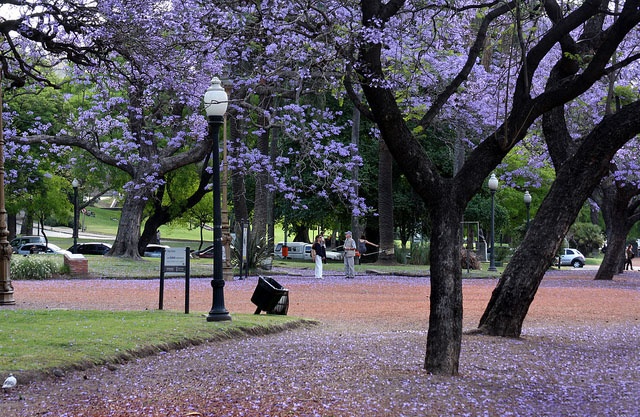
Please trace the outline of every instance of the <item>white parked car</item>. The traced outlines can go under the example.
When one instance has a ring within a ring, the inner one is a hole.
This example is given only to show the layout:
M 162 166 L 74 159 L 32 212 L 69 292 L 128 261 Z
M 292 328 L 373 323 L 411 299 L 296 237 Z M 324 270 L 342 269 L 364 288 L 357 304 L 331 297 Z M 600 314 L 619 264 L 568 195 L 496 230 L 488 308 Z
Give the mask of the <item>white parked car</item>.
M 311 259 L 311 244 L 303 242 L 287 242 L 286 244 L 288 253 L 286 257 L 288 259 Z M 280 259 L 284 259 L 283 252 L 284 242 L 280 242 L 275 245 L 274 251 L 274 257 Z
M 575 268 L 582 268 L 585 264 L 585 258 L 583 254 L 579 250 L 571 248 L 565 248 L 561 253 L 561 257 L 560 262 L 562 266 L 572 266 Z
M 286 259 L 298 259 L 311 260 L 311 250 L 312 244 L 303 242 L 287 242 L 288 254 Z M 339 261 L 343 260 L 344 255 L 344 251 L 334 251 L 326 250 L 326 256 L 327 260 L 332 260 Z M 283 259 L 282 249 L 284 245 L 284 242 L 278 242 L 274 249 L 274 257 L 278 259 Z
M 28 243 L 19 247 L 15 253 L 23 255 L 34 254 L 52 254 L 71 255 L 70 251 L 63 249 L 54 244 L 50 243 L 47 246 L 43 243 Z
M 169 246 L 165 245 L 153 244 L 149 244 L 145 249 L 143 255 L 145 257 L 154 257 L 158 258 L 161 257 L 162 251 L 163 250 L 170 248 Z

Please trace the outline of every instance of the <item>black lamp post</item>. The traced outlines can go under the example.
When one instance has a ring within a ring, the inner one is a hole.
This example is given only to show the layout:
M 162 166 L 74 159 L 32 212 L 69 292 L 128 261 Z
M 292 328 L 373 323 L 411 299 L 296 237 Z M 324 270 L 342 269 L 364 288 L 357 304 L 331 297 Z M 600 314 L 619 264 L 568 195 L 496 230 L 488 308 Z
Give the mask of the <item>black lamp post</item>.
M 526 230 L 528 231 L 530 220 L 530 206 L 532 199 L 532 197 L 528 191 L 525 191 L 524 198 L 524 202 L 526 206 L 527 215 L 526 226 Z
M 213 300 L 212 307 L 207 317 L 207 321 L 230 321 L 231 317 L 224 304 L 224 288 L 225 282 L 223 278 L 221 200 L 220 171 L 218 133 L 223 122 L 228 103 L 228 97 L 218 78 L 214 77 L 204 97 L 204 103 L 208 118 L 209 134 L 213 142 L 212 155 L 212 164 L 213 168 L 212 179 L 213 207 L 213 219 L 214 225 L 213 232 L 214 242 L 213 277 L 211 284 L 213 291 Z
M 74 250 L 73 253 L 77 252 L 78 228 L 78 188 L 80 184 L 78 180 L 74 178 L 72 182 L 72 186 L 74 191 L 74 210 L 73 233 L 73 246 Z
M 497 271 L 495 264 L 495 253 L 494 230 L 494 201 L 495 193 L 498 188 L 498 180 L 495 175 L 496 174 L 492 174 L 488 182 L 489 187 L 491 194 L 491 231 L 490 238 L 491 244 L 490 265 L 487 271 Z

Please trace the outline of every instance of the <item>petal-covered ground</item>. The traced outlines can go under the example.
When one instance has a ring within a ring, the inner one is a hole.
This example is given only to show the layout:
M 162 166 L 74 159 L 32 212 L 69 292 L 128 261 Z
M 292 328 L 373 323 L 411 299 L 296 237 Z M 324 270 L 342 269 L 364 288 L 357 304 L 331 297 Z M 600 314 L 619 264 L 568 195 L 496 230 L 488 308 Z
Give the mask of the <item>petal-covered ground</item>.
M 340 274 L 325 275 L 323 280 L 314 279 L 310 270 L 275 276 L 276 280 L 291 291 L 289 314 L 321 320 L 321 325 L 283 333 L 207 344 L 137 360 L 114 368 L 101 367 L 70 373 L 61 378 L 36 382 L 0 397 L 0 416 L 419 416 L 638 416 L 640 408 L 640 272 L 629 272 L 616 276 L 613 282 L 593 282 L 594 270 L 570 270 L 547 273 L 525 322 L 521 340 L 464 335 L 459 376 L 450 378 L 427 375 L 422 369 L 426 342 L 429 278 L 360 275 L 354 280 L 344 280 Z M 158 280 L 14 281 L 17 308 L 157 309 Z M 464 280 L 465 330 L 474 329 L 497 280 Z M 247 280 L 228 282 L 225 288 L 226 306 L 231 313 L 252 313 L 256 307 L 249 302 L 258 278 L 252 276 Z M 211 306 L 210 280 L 199 279 L 191 281 L 191 312 L 207 312 Z M 184 281 L 172 278 L 166 285 L 165 309 L 184 309 Z

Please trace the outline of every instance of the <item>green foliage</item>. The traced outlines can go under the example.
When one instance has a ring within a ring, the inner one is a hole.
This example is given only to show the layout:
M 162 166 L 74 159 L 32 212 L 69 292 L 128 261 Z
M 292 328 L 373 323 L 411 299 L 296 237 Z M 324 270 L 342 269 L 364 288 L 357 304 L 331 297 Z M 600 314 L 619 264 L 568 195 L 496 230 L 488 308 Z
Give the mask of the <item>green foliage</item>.
M 602 245 L 604 241 L 604 238 L 602 230 L 598 225 L 586 222 L 578 222 L 572 226 L 567 236 L 567 239 L 571 245 L 581 251 L 586 256 L 595 250 L 597 251 Z
M 430 243 L 422 243 L 420 244 L 413 244 L 408 248 L 404 248 L 396 246 L 394 252 L 396 257 L 396 261 L 401 264 L 420 265 L 429 265 L 430 247 Z
M 213 223 L 213 197 L 211 193 L 207 193 L 199 202 L 189 209 L 185 211 L 183 215 L 171 222 L 171 226 L 187 226 L 191 229 L 193 224 L 198 226 L 200 235 L 200 242 L 198 250 L 202 248 L 205 239 L 204 234 L 204 226 L 208 223 Z M 207 238 L 210 234 L 209 231 Z
M 483 230 L 485 238 L 488 242 L 490 236 L 491 224 L 491 199 L 487 192 L 483 192 L 475 196 L 468 205 L 464 214 L 465 221 L 476 221 L 480 222 L 480 228 Z M 496 197 L 494 208 L 494 214 L 495 236 L 498 236 L 500 232 L 508 228 L 509 224 L 509 217 L 507 209 L 499 203 Z
M 63 275 L 72 273 L 71 272 L 71 269 L 69 265 L 68 264 L 64 264 L 60 267 L 59 272 L 59 273 Z
M 632 86 L 628 85 L 616 85 L 614 88 L 614 95 L 620 99 L 620 104 L 624 106 L 629 104 L 638 99 L 640 95 L 638 89 Z
M 68 198 L 68 194 L 64 191 L 72 188 L 70 184 L 65 178 L 55 176 L 44 176 L 40 182 L 39 191 L 31 197 L 30 211 L 35 214 L 36 218 L 43 222 L 47 218 L 51 216 L 56 218 L 61 224 L 67 224 L 67 218 L 73 215 L 73 206 Z
M 51 255 L 30 255 L 28 256 L 14 256 L 11 261 L 10 272 L 12 279 L 17 280 L 43 280 L 52 278 L 54 274 L 61 272 L 61 264 L 55 261 Z
M 512 255 L 513 251 L 513 249 L 507 246 L 496 246 L 495 249 L 495 261 L 502 262 L 503 262 L 507 261 L 510 256 Z
M 394 179 L 393 203 L 394 226 L 398 232 L 399 237 L 403 246 L 416 234 L 423 232 L 422 226 L 429 224 L 428 213 L 422 200 L 412 189 L 404 175 L 401 175 Z M 394 169 L 394 173 L 400 171 Z
M 246 267 L 248 267 L 250 271 L 258 269 L 271 255 L 268 250 L 268 246 L 266 242 L 266 237 L 263 236 L 258 239 L 248 239 L 247 254 L 247 263 Z M 236 223 L 235 228 L 235 237 L 232 241 L 231 260 L 234 267 L 239 267 L 242 257 L 242 253 L 240 252 L 242 244 L 241 240 L 242 236 L 240 223 Z

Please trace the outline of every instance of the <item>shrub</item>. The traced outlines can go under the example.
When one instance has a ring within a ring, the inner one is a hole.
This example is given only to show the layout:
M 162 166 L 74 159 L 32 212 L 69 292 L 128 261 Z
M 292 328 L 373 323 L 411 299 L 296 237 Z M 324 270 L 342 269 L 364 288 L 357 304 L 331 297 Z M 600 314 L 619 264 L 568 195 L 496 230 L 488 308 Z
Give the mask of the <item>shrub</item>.
M 44 255 L 40 256 L 36 255 L 30 255 L 28 256 L 14 256 L 11 261 L 10 272 L 12 279 L 19 280 L 43 280 L 52 278 L 54 274 L 60 272 L 61 266 L 49 255 Z
M 495 251 L 495 261 L 503 262 L 508 260 L 506 259 L 511 256 L 513 252 L 513 249 L 509 247 L 501 246 L 496 246 Z
M 429 265 L 429 261 L 430 247 L 429 243 L 425 242 L 425 243 L 416 244 L 412 244 L 410 248 L 402 248 L 396 246 L 394 251 L 396 256 L 396 261 L 401 264 L 422 265 Z
M 263 236 L 258 239 L 249 239 L 247 250 L 247 266 L 250 271 L 254 271 L 262 266 L 264 263 L 271 255 L 268 250 L 268 246 L 265 237 Z M 240 252 L 242 243 L 240 239 L 242 234 L 240 224 L 236 222 L 235 233 L 235 238 L 232 243 L 231 263 L 237 268 L 239 267 L 241 260 L 241 252 Z
M 573 225 L 570 230 L 567 237 L 571 245 L 587 255 L 594 251 L 597 251 L 602 245 L 604 241 L 602 230 L 599 226 L 591 223 L 578 222 Z

